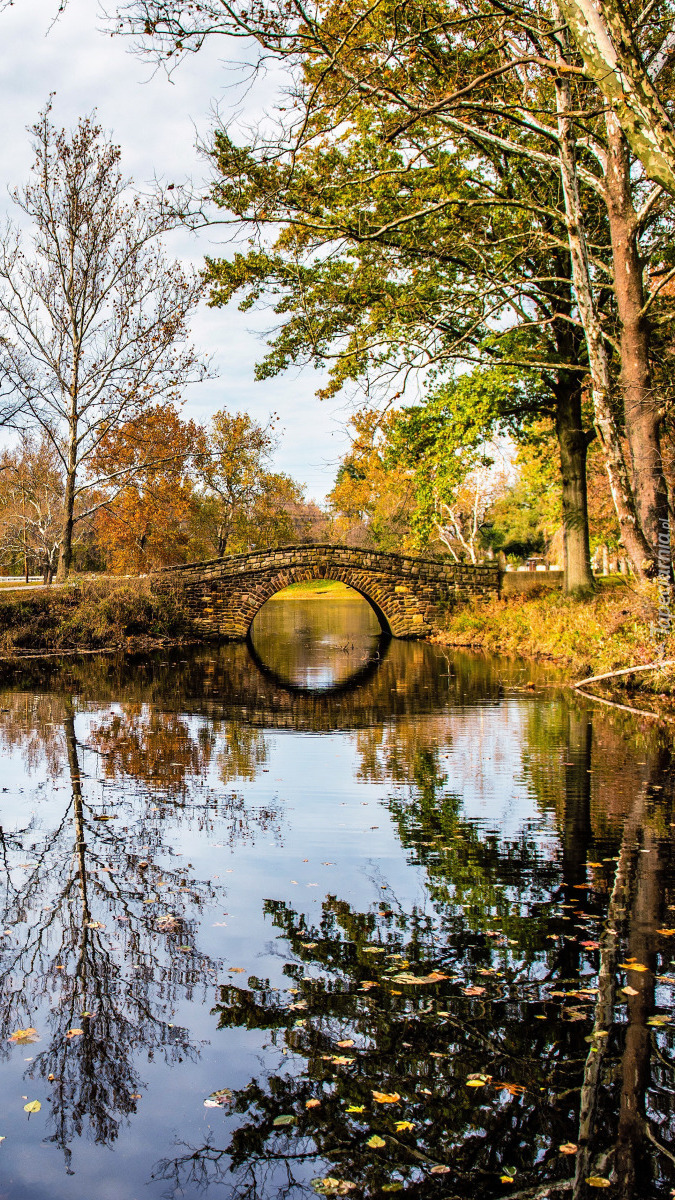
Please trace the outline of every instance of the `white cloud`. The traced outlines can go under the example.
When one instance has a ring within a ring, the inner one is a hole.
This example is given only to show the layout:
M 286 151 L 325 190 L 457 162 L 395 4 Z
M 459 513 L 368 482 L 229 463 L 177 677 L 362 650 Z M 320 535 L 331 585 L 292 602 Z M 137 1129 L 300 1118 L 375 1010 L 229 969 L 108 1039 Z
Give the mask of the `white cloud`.
M 242 98 L 235 55 L 243 59 L 245 49 L 216 38 L 182 63 L 171 78 L 131 53 L 127 40 L 105 34 L 92 0 L 70 0 L 64 13 L 52 24 L 59 0 L 23 0 L 0 14 L 3 54 L 0 66 L 0 209 L 12 210 L 7 189 L 26 180 L 32 157 L 27 126 L 32 125 L 51 92 L 55 92 L 53 115 L 55 123 L 69 127 L 95 107 L 101 124 L 121 146 L 123 169 L 141 188 L 158 176 L 166 181 L 203 180 L 207 168 L 194 146 L 198 136 L 205 138 L 212 124 L 213 105 L 238 114 L 243 122 L 255 120 L 264 107 L 265 97 L 279 80 L 267 80 L 258 91 Z M 273 409 L 280 414 L 285 432 L 276 465 L 307 485 L 308 495 L 321 499 L 334 478 L 335 463 L 347 444 L 344 410 L 316 400 L 314 392 L 320 378 L 311 368 L 257 384 L 253 377 L 254 364 L 264 353 L 258 335 L 273 324 L 273 314 L 241 314 L 233 306 L 226 310 L 201 309 L 193 324 L 195 343 L 212 356 L 220 377 L 191 390 L 185 410 L 203 420 L 218 407 L 245 408 L 261 420 Z M 171 253 L 198 264 L 205 253 L 218 253 L 218 242 L 224 239 L 217 229 L 193 236 L 182 233 L 172 238 Z

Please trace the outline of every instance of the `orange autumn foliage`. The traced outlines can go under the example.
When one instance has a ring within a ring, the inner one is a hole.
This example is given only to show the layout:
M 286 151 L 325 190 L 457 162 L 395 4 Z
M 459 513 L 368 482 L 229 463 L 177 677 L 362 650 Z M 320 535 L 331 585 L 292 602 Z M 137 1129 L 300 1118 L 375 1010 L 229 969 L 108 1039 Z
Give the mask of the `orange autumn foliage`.
M 111 498 L 100 508 L 95 517 L 96 536 L 108 570 L 119 573 L 139 573 L 202 556 L 203 548 L 194 533 L 195 488 L 190 469 L 192 458 L 200 449 L 203 437 L 202 429 L 192 421 L 182 421 L 173 405 L 161 405 L 135 417 L 103 439 L 91 468 L 105 484 Z

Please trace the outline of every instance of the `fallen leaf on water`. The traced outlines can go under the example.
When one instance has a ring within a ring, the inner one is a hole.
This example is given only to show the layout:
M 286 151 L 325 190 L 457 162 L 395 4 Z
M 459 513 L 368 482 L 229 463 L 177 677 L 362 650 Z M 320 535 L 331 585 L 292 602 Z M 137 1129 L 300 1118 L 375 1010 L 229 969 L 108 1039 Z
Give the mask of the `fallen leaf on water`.
M 649 970 L 648 966 L 635 962 L 628 962 L 619 964 L 620 969 L 633 971 L 644 972 Z M 599 1187 L 603 1185 L 595 1185 Z
M 312 1186 L 319 1195 L 333 1196 L 334 1195 L 345 1195 L 350 1191 L 355 1189 L 357 1185 L 351 1182 L 331 1177 L 312 1179 Z
M 113 817 L 109 815 L 97 815 L 92 818 L 96 821 L 100 821 L 105 822 L 109 821 L 113 819 Z
M 130 1095 L 131 1100 L 132 1099 L 141 1099 L 143 1095 L 139 1093 L 135 1093 Z
M 430 1174 L 445 1174 L 450 1173 L 451 1169 L 449 1166 L 441 1165 L 440 1164 L 431 1168 Z
M 345 1039 L 337 1042 L 337 1046 L 341 1048 L 348 1048 L 354 1046 L 355 1043 L 353 1039 Z
M 647 1019 L 646 1023 L 648 1026 L 657 1027 L 669 1024 L 671 1020 L 670 1016 L 666 1015 L 656 1015 Z
M 481 1087 L 492 1081 L 492 1076 L 486 1074 L 476 1073 L 468 1076 L 466 1082 L 467 1086 L 472 1087 Z
M 588 949 L 600 949 L 600 944 L 595 941 L 585 941 L 580 943 L 581 946 Z
M 96 929 L 104 929 L 105 925 L 100 922 L 96 921 L 87 921 L 84 923 L 87 928 Z
M 318 944 L 317 942 L 303 942 L 300 947 L 310 950 L 316 948 Z
M 68 1030 L 66 1034 L 67 1038 L 71 1039 L 78 1036 L 83 1035 L 83 1030 L 79 1028 L 73 1028 Z
M 391 977 L 391 982 L 421 985 L 448 979 L 449 975 L 434 971 L 425 976 L 416 976 L 408 972 L 402 972 Z
M 484 987 L 476 986 L 471 986 L 463 989 L 463 993 L 468 996 L 476 996 L 484 994 L 486 989 Z
M 32 1043 L 39 1040 L 39 1036 L 36 1029 L 32 1027 L 27 1027 L 29 1028 L 16 1030 L 9 1038 L 10 1041 L 21 1044 Z
M 611 1186 L 610 1181 L 604 1177 L 598 1176 L 589 1176 L 585 1181 L 589 1186 L 597 1188 L 606 1188 Z
M 180 927 L 180 922 L 173 914 L 167 914 L 167 915 L 160 917 L 157 922 L 157 927 L 163 932 L 169 932 L 178 930 Z
M 639 994 L 638 991 L 629 985 L 627 985 L 621 989 L 622 992 L 630 996 L 635 996 Z
M 502 1090 L 506 1090 L 510 1094 L 514 1096 L 525 1094 L 526 1090 L 524 1085 L 509 1083 L 502 1083 L 498 1085 Z
M 312 1109 L 320 1106 L 322 1102 L 318 1099 L 310 1099 L 306 1101 L 305 1106 L 306 1109 Z
M 352 1065 L 356 1060 L 352 1057 L 337 1055 L 332 1056 L 322 1056 L 325 1061 L 329 1061 L 337 1065 Z
M 367 980 L 362 982 L 360 986 L 360 990 L 366 991 L 376 987 L 380 987 L 379 982 Z
M 395 1128 L 397 1132 L 410 1131 L 414 1130 L 415 1127 L 413 1122 L 408 1121 L 399 1121 L 395 1123 Z
M 230 973 L 244 973 L 246 969 L 237 967 L 232 967 L 228 969 L 229 974 Z
M 385 947 L 375 946 L 367 946 L 362 948 L 364 953 L 375 954 L 385 953 Z
M 37 1100 L 32 1101 L 24 1105 L 24 1111 L 30 1114 L 39 1112 L 41 1109 L 41 1102 Z
M 372 1093 L 375 1102 L 381 1104 L 391 1104 L 400 1102 L 400 1094 L 396 1092 L 392 1093 L 385 1093 L 373 1090 Z
M 374 1148 L 383 1148 L 386 1144 L 386 1140 L 377 1135 L 373 1135 L 366 1143 L 369 1147 Z
M 365 1105 L 351 1105 L 346 1108 L 346 1113 L 355 1113 L 359 1114 L 365 1112 Z
M 205 1107 L 223 1106 L 233 1100 L 233 1092 L 227 1088 L 223 1088 L 211 1093 L 207 1101 L 203 1102 Z
M 559 1145 L 558 1149 L 562 1153 L 566 1155 L 576 1154 L 578 1147 L 576 1144 L 570 1142 Z
M 675 929 L 662 928 L 655 931 L 659 934 L 668 937 L 675 936 Z
M 297 1118 L 292 1114 L 285 1114 L 275 1118 L 273 1122 L 273 1127 L 283 1127 L 295 1124 Z

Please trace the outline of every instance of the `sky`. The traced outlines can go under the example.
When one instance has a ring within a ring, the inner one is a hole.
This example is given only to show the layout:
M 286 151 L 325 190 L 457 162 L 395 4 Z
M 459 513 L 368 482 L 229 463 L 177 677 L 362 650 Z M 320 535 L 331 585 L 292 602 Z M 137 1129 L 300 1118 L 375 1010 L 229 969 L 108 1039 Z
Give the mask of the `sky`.
M 53 23 L 59 0 L 19 0 L 0 14 L 0 213 L 9 216 L 13 212 L 9 189 L 26 181 L 33 158 L 28 130 L 53 92 L 53 121 L 68 128 L 96 108 L 100 124 L 122 148 L 122 169 L 142 191 L 157 177 L 167 182 L 204 181 L 208 168 L 195 147 L 199 138 L 205 140 L 214 122 L 214 110 L 246 124 L 259 118 L 279 81 L 267 80 L 256 94 L 243 95 L 234 57 L 246 55 L 243 46 L 215 39 L 182 62 L 171 78 L 132 52 L 128 40 L 105 33 L 95 0 L 69 0 L 65 12 Z M 279 414 L 284 432 L 274 465 L 307 486 L 307 497 L 321 501 L 332 485 L 338 460 L 348 446 L 347 423 L 350 412 L 344 401 L 320 402 L 314 394 L 322 379 L 311 367 L 259 383 L 254 380 L 254 363 L 264 355 L 264 331 L 274 325 L 274 313 L 239 313 L 235 305 L 213 311 L 202 305 L 193 322 L 193 342 L 211 357 L 218 377 L 194 387 L 187 394 L 184 414 L 204 422 L 217 408 L 245 409 L 264 422 L 272 410 Z M 167 243 L 172 255 L 199 266 L 205 254 L 231 253 L 229 235 L 216 227 L 194 235 L 180 230 Z

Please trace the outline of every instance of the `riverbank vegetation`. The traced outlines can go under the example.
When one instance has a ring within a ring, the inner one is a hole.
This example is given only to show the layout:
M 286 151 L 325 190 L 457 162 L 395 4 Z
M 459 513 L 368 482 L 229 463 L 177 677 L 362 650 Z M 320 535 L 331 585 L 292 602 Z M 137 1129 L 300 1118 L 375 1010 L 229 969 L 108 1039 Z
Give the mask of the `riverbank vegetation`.
M 655 631 L 658 620 L 658 597 L 654 585 L 640 585 L 617 576 L 602 581 L 590 595 L 568 596 L 544 586 L 528 594 L 504 598 L 475 599 L 447 611 L 435 640 L 441 644 L 545 661 L 564 669 L 557 677 L 570 681 L 627 667 L 675 658 L 675 637 L 671 634 L 664 643 Z M 624 688 L 670 694 L 675 692 L 675 670 L 667 668 L 659 672 L 642 674 L 614 683 Z
M 148 582 L 142 580 L 86 579 L 66 587 L 0 594 L 0 655 L 16 656 L 49 652 L 90 651 L 120 649 L 128 651 L 149 649 L 172 642 L 191 643 L 202 639 L 187 617 L 176 592 L 167 587 L 160 591 L 152 591 Z

